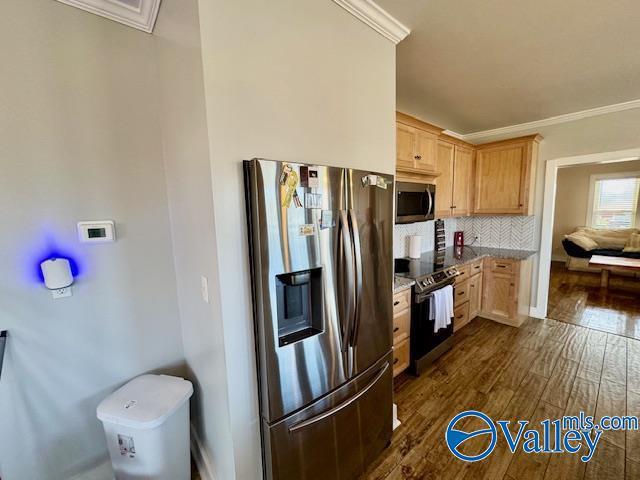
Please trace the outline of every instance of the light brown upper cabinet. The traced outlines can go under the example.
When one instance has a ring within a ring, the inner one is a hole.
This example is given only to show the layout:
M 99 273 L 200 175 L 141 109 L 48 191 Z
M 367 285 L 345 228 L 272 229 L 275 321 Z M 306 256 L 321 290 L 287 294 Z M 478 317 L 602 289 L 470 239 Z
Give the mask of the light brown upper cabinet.
M 452 213 L 453 197 L 453 182 L 454 164 L 455 146 L 449 142 L 439 141 L 437 147 L 437 155 L 436 168 L 440 173 L 436 180 L 436 191 L 435 214 L 436 218 L 450 217 Z
M 397 158 L 396 169 L 400 172 L 412 175 L 421 175 L 434 176 L 438 175 L 436 164 L 438 136 L 442 130 L 398 112 L 396 128 Z
M 471 201 L 473 189 L 473 150 L 457 145 L 455 148 L 454 167 L 453 186 L 453 216 L 465 216 L 470 214 L 472 209 Z
M 531 215 L 533 211 L 533 199 L 539 142 L 542 137 L 538 135 L 524 137 L 476 146 L 474 214 L 483 215 L 511 214 L 516 215 Z
M 457 217 L 471 215 L 532 215 L 536 168 L 538 160 L 538 145 L 542 137 L 538 134 L 479 145 L 472 145 L 458 138 L 445 134 L 443 129 L 396 111 L 397 151 L 396 180 L 437 184 L 435 214 L 436 218 Z
M 441 218 L 455 216 L 465 216 L 471 214 L 471 201 L 473 181 L 473 150 L 459 145 L 455 145 L 446 141 L 440 140 L 437 147 L 437 155 L 436 168 L 440 173 L 436 180 L 437 189 L 436 194 L 436 207 L 435 216 Z

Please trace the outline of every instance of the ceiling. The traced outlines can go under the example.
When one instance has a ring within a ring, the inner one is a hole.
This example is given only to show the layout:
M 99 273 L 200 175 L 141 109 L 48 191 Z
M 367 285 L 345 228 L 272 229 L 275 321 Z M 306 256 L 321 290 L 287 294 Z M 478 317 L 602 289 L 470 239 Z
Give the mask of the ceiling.
M 529 122 L 555 116 L 628 101 L 640 98 L 640 11 L 636 0 L 589 1 L 585 0 L 490 0 L 377 0 L 378 4 L 410 29 L 410 35 L 397 45 L 397 109 L 458 133 L 464 134 Z

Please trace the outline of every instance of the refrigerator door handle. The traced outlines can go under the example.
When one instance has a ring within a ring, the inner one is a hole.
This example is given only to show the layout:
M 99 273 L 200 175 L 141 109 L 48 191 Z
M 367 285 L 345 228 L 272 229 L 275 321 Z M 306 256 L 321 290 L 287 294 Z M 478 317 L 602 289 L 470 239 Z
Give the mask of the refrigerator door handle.
M 362 292 L 362 256 L 360 238 L 357 218 L 354 210 L 350 209 L 349 212 L 352 240 L 354 248 L 355 283 L 355 308 L 352 326 L 352 331 L 350 344 L 353 347 L 357 346 L 357 342 L 359 326 L 360 309 Z
M 384 374 L 389 367 L 389 362 L 385 362 L 383 366 L 374 377 L 363 389 L 353 396 L 338 405 L 315 416 L 294 425 L 289 428 L 289 433 L 294 433 L 299 430 L 303 429 L 324 419 L 331 416 L 350 405 L 368 392 L 378 381 Z
M 338 312 L 339 317 L 342 351 L 346 352 L 350 343 L 350 337 L 352 328 L 353 314 L 355 307 L 355 291 L 353 249 L 353 245 L 351 239 L 348 219 L 346 211 L 340 211 L 339 215 L 340 219 L 339 236 L 340 234 L 338 258 L 339 263 L 338 270 L 338 292 L 339 300 L 346 306 Z M 346 303 L 342 301 L 346 293 Z

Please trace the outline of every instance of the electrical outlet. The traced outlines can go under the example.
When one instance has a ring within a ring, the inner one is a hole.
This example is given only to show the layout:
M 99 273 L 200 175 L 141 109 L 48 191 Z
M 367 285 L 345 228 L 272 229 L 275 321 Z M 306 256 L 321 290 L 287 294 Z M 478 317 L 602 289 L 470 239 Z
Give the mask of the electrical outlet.
M 72 290 L 71 286 L 59 289 L 51 290 L 53 300 L 54 299 L 58 299 L 62 298 L 71 297 L 72 295 Z

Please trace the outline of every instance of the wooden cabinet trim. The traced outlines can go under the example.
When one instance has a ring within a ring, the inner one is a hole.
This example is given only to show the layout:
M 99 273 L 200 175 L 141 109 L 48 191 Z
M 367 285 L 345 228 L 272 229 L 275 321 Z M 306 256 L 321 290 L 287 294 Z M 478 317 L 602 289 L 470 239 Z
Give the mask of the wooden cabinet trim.
M 475 145 L 474 148 L 477 150 L 488 150 L 494 148 L 500 148 L 506 145 L 509 145 L 521 143 L 524 144 L 528 142 L 540 142 L 543 138 L 543 136 L 539 134 L 533 134 L 525 136 L 507 139 Z
M 411 288 L 407 288 L 407 289 L 400 292 L 394 294 L 393 299 L 393 312 L 394 316 L 405 311 L 410 309 L 411 303 Z
M 406 339 L 393 346 L 393 378 L 399 374 L 407 368 L 408 368 L 410 362 L 409 345 L 409 339 Z
M 394 345 L 407 338 L 409 339 L 410 333 L 411 310 L 406 310 L 398 314 L 394 315 L 393 320 L 393 343 Z
M 444 131 L 444 129 L 431 124 L 420 120 L 407 114 L 396 111 L 396 121 L 399 123 L 439 135 Z

